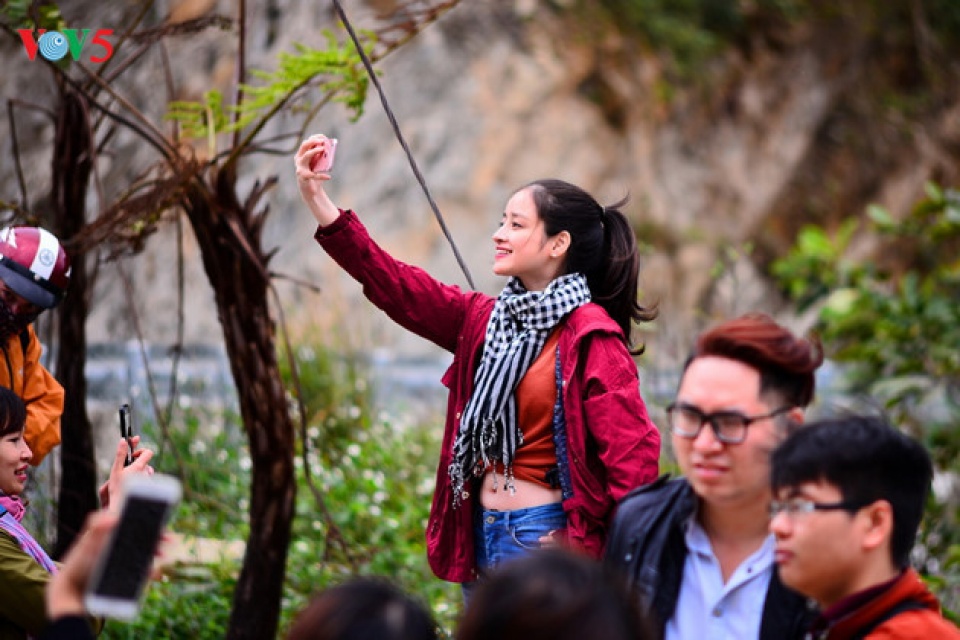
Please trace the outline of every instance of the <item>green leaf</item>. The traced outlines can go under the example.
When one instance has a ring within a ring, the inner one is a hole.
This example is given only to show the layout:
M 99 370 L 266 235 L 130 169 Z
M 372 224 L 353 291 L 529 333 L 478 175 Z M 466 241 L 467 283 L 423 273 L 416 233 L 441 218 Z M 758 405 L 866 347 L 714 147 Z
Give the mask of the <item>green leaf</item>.
M 824 306 L 825 311 L 827 311 L 838 316 L 845 316 L 850 314 L 861 299 L 861 295 L 859 291 L 853 288 L 844 288 L 833 291 L 828 297 Z
M 278 112 L 279 106 L 298 100 L 297 106 L 308 109 L 307 95 L 312 89 L 320 92 L 322 101 L 331 100 L 345 104 L 353 113 L 354 120 L 362 114 L 368 83 L 368 77 L 353 46 L 348 41 L 341 45 L 328 29 L 324 34 L 327 48 L 317 49 L 294 43 L 295 53 L 282 52 L 279 56 L 277 69 L 273 71 L 251 70 L 250 75 L 254 82 L 243 85 L 242 102 L 237 105 L 224 105 L 221 93 L 214 91 L 205 94 L 203 102 L 174 102 L 169 105 L 165 118 L 179 122 L 183 128 L 183 135 L 188 138 L 211 138 L 220 133 L 230 133 L 260 126 Z M 375 37 L 366 31 L 367 46 L 372 48 Z
M 867 213 L 870 219 L 877 225 L 881 227 L 889 227 L 895 225 L 895 221 L 890 213 L 884 208 L 878 205 L 870 205 L 867 209 Z
M 816 256 L 828 256 L 832 254 L 832 244 L 826 233 L 822 228 L 813 226 L 807 226 L 801 229 L 798 239 L 798 248 L 804 253 Z
M 960 192 L 953 190 L 948 190 L 947 194 L 945 212 L 945 219 L 950 222 L 955 224 L 960 223 Z

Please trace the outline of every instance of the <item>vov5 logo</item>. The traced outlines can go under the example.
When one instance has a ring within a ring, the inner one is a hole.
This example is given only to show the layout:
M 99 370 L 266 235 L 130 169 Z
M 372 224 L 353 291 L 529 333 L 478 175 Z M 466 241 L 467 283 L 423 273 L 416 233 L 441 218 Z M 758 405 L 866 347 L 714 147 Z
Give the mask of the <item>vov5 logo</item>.
M 96 47 L 102 50 L 102 55 L 90 54 L 89 62 L 96 64 L 104 62 L 112 56 L 114 50 L 112 43 L 105 38 L 113 34 L 113 29 L 97 29 L 90 38 L 91 29 L 64 29 L 60 31 L 50 31 L 43 29 L 38 29 L 36 38 L 32 29 L 17 29 L 21 38 L 27 55 L 30 61 L 35 60 L 38 51 L 43 58 L 52 61 L 59 61 L 69 53 L 74 61 L 79 61 L 84 48 Z

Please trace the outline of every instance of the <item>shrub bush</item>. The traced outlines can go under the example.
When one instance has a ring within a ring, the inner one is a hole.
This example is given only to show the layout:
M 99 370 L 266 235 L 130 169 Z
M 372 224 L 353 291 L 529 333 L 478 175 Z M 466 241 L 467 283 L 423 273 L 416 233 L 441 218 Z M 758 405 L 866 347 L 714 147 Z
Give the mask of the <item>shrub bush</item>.
M 298 347 L 296 354 L 307 422 L 307 462 L 317 496 L 308 484 L 302 446 L 295 463 L 298 477 L 297 511 L 287 563 L 286 587 L 282 605 L 281 638 L 295 615 L 316 591 L 354 575 L 386 575 L 430 607 L 446 635 L 452 630 L 460 601 L 459 587 L 434 578 L 426 562 L 424 531 L 431 500 L 442 419 L 430 424 L 407 424 L 402 417 L 373 412 L 371 390 L 361 365 L 354 359 L 336 357 L 320 346 Z M 206 430 L 199 419 L 189 416 L 162 438 L 153 425 L 144 425 L 144 436 L 158 443 L 157 470 L 182 477 L 186 495 L 172 523 L 174 531 L 226 540 L 246 539 L 250 465 L 245 438 L 235 420 L 226 420 L 222 429 Z M 187 637 L 197 640 L 221 639 L 228 622 L 239 563 L 227 561 L 215 565 L 175 567 L 149 588 L 140 617 L 132 623 L 107 622 L 102 638 Z M 290 389 L 290 371 L 284 372 Z

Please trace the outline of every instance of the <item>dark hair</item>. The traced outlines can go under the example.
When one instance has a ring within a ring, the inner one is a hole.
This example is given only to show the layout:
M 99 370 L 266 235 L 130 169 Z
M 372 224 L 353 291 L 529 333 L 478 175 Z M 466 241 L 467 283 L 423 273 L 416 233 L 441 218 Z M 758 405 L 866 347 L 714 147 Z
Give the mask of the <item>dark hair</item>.
M 639 256 L 634 231 L 620 208 L 626 203 L 626 199 L 607 207 L 601 206 L 589 193 L 574 185 L 557 179 L 544 179 L 528 184 L 538 215 L 543 221 L 546 234 L 552 236 L 566 230 L 570 235 L 570 244 L 564 265 L 565 273 L 583 273 L 586 277 L 593 301 L 600 305 L 620 327 L 627 342 L 631 344 L 631 322 L 651 322 L 657 315 L 656 304 L 646 308 L 638 303 Z
M 424 606 L 404 593 L 397 587 L 382 578 L 364 577 L 354 579 L 320 592 L 297 617 L 288 634 L 288 640 L 438 640 L 436 624 Z
M 739 361 L 757 370 L 760 375 L 760 395 L 772 392 L 779 393 L 790 406 L 805 407 L 812 401 L 815 389 L 814 371 L 823 363 L 823 352 L 819 341 L 814 338 L 807 339 L 799 338 L 765 314 L 751 313 L 722 323 L 700 335 L 690 356 L 684 366 L 684 372 L 694 359 L 706 356 L 714 356 Z
M 861 416 L 851 415 L 812 422 L 790 435 L 772 454 L 771 486 L 775 492 L 809 482 L 823 481 L 838 488 L 845 501 L 866 506 L 880 499 L 890 502 L 893 514 L 893 528 L 891 538 L 891 560 L 901 569 L 908 565 L 909 557 L 924 510 L 933 475 L 931 458 L 923 445 L 896 429 L 883 416 Z
M 639 596 L 627 588 L 621 578 L 595 560 L 560 549 L 543 549 L 506 564 L 481 581 L 472 595 L 456 634 L 457 640 L 580 640 L 584 638 L 602 638 L 606 640 L 648 640 L 654 637 L 649 621 L 641 609 Z
M 0 437 L 23 431 L 26 419 L 26 410 L 25 405 L 20 397 L 8 388 L 0 386 Z

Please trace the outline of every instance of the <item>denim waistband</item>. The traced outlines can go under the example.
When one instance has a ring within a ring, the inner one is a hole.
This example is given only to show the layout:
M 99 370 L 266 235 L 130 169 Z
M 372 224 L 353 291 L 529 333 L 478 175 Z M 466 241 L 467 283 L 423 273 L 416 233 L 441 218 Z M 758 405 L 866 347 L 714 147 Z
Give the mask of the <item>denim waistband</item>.
M 483 522 L 488 525 L 500 524 L 507 527 L 511 524 L 519 524 L 526 520 L 536 519 L 537 520 L 557 516 L 564 516 L 564 511 L 561 503 L 558 502 L 545 505 L 506 511 L 481 509 L 478 514 Z

